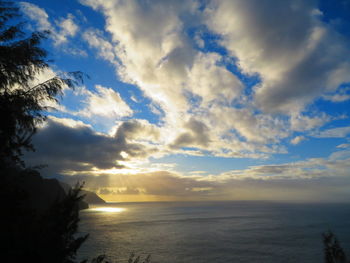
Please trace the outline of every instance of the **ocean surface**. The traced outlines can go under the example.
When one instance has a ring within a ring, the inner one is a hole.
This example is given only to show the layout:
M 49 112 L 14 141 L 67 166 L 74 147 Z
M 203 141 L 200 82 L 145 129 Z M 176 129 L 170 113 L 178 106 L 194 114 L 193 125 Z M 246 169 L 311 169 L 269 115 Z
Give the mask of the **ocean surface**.
M 80 258 L 91 258 L 100 254 L 106 254 L 111 261 L 126 262 L 131 252 L 144 257 L 151 253 L 151 262 L 158 263 L 190 263 L 265 262 L 273 263 L 278 262 L 323 262 L 323 254 L 322 233 L 331 229 L 335 234 L 346 252 L 350 257 L 350 204 L 305 204 L 262 202 L 180 202 L 138 203 L 110 203 L 106 205 L 107 209 L 99 207 L 92 208 L 81 212 L 80 232 L 89 233 L 89 237 L 79 251 Z

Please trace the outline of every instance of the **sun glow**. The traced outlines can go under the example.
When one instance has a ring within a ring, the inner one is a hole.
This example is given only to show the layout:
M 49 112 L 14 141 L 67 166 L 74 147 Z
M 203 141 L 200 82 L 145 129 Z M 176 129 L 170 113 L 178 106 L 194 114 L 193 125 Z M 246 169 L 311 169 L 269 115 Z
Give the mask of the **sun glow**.
M 112 213 L 119 213 L 125 211 L 125 208 L 111 207 L 97 207 L 90 209 L 93 211 L 103 212 Z

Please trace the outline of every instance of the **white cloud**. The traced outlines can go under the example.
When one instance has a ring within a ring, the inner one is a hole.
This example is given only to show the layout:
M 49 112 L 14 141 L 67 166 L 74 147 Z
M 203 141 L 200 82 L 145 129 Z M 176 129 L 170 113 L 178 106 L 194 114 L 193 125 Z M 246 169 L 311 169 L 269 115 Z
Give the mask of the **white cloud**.
M 60 30 L 56 32 L 55 36 L 56 40 L 55 44 L 58 45 L 67 42 L 68 38 L 68 37 L 72 37 L 76 35 L 79 29 L 75 22 L 74 21 L 74 17 L 72 14 L 68 14 L 67 17 L 56 21 L 57 26 L 58 24 L 59 29 Z
M 271 116 L 260 114 L 254 114 L 253 110 L 245 108 L 241 109 L 237 109 L 229 107 L 213 107 L 209 110 L 212 115 L 213 124 L 211 126 L 224 128 L 225 132 L 234 129 L 237 131 L 239 135 L 243 137 L 248 141 L 266 144 L 267 143 L 276 142 L 280 139 L 288 136 L 288 131 L 284 128 L 286 128 L 286 123 L 281 119 L 275 118 Z
M 87 57 L 88 55 L 86 51 L 82 49 L 74 47 L 66 47 L 68 46 L 62 48 L 62 50 L 66 53 L 74 56 L 83 57 Z
M 192 18 L 198 15 L 197 3 L 193 1 L 177 2 L 158 1 L 156 5 L 148 4 L 146 9 L 140 6 L 137 1 L 129 1 L 125 3 L 110 1 L 80 1 L 104 13 L 106 20 L 106 29 L 112 36 L 112 40 L 108 41 L 97 30 L 88 30 L 84 35 L 84 39 L 93 47 L 98 49 L 98 54 L 104 59 L 115 65 L 117 73 L 124 81 L 138 85 L 143 91 L 145 95 L 152 99 L 154 105 L 158 105 L 165 114 L 163 121 L 164 134 L 168 138 L 167 142 L 176 147 L 195 147 L 201 150 L 209 151 L 213 154 L 240 156 L 260 156 L 257 152 L 261 151 L 266 152 L 282 151 L 274 147 L 265 147 L 263 143 L 277 142 L 279 138 L 284 138 L 289 134 L 285 130 L 285 123 L 279 119 L 266 115 L 255 115 L 255 109 L 250 107 L 237 110 L 228 106 L 235 101 L 241 103 L 247 100 L 242 94 L 244 87 L 237 77 L 225 68 L 222 57 L 215 53 L 202 53 L 191 46 L 188 36 L 184 33 L 189 19 L 182 19 L 185 15 Z M 205 126 L 210 127 L 210 135 L 207 141 L 201 140 L 199 134 L 188 129 L 188 123 L 190 119 L 199 121 Z M 239 136 L 243 136 L 248 142 L 240 142 Z M 231 134 L 231 130 L 236 130 L 238 137 Z M 188 153 L 199 153 L 189 149 Z M 154 113 L 161 114 L 160 110 Z M 236 139 L 229 140 L 230 136 Z
M 328 100 L 334 102 L 342 102 L 346 101 L 350 99 L 350 94 L 348 94 L 350 90 L 350 87 L 342 87 L 344 88 L 339 88 L 335 93 L 331 94 L 326 94 L 322 97 L 326 100 Z
M 303 161 L 279 164 L 273 164 L 258 166 L 252 166 L 246 169 L 240 170 L 234 170 L 222 173 L 219 177 L 224 180 L 236 179 L 243 180 L 250 178 L 251 179 L 268 180 L 291 179 L 310 179 L 324 177 L 348 176 L 350 169 L 349 159 L 350 155 L 349 151 L 344 150 L 332 153 L 328 158 L 310 158 Z M 214 180 L 220 180 L 219 178 Z
M 95 88 L 96 92 L 90 91 L 86 89 L 83 92 L 86 97 L 85 102 L 86 106 L 76 114 L 91 118 L 94 117 L 101 117 L 115 119 L 119 119 L 123 117 L 127 117 L 132 115 L 133 111 L 121 97 L 119 93 L 110 88 L 104 87 L 100 85 L 96 85 Z
M 41 8 L 34 4 L 26 2 L 20 2 L 20 6 L 22 11 L 32 20 L 37 22 L 38 28 L 38 30 L 50 30 L 51 32 L 52 28 L 51 24 L 48 20 L 48 15 L 45 10 Z
M 350 126 L 345 126 L 347 127 L 340 127 L 328 129 L 321 131 L 313 133 L 313 136 L 319 138 L 341 138 L 346 137 L 349 133 L 350 135 Z
M 106 60 L 115 65 L 118 65 L 116 53 L 115 49 L 111 43 L 105 39 L 103 37 L 101 32 L 97 30 L 95 30 L 89 29 L 83 33 L 83 39 L 92 47 L 98 49 L 98 55 L 102 58 Z
M 290 140 L 291 144 L 296 145 L 300 143 L 300 142 L 305 140 L 306 138 L 303 136 L 298 136 L 294 137 L 291 141 Z
M 226 104 L 231 102 L 233 99 L 237 99 L 243 89 L 243 84 L 230 72 L 226 68 L 217 66 L 217 64 L 222 58 L 218 54 L 214 53 L 209 53 L 205 54 L 198 54 L 195 59 L 192 66 L 189 70 L 189 74 L 188 89 L 196 95 L 200 96 L 202 104 L 206 104 L 216 100 L 217 100 Z
M 336 147 L 338 148 L 342 148 L 340 149 L 344 148 L 345 149 L 350 147 L 350 144 L 346 143 L 342 144 L 341 144 Z
M 61 46 L 68 42 L 69 38 L 75 37 L 79 30 L 79 26 L 74 22 L 75 18 L 72 14 L 68 14 L 66 18 L 61 17 L 55 20 L 55 23 L 50 22 L 49 16 L 45 10 L 34 4 L 26 2 L 20 2 L 20 6 L 23 13 L 27 16 L 33 21 L 35 21 L 37 26 L 37 30 L 42 31 L 46 30 L 50 31 L 54 46 Z M 64 51 L 74 55 L 86 56 L 85 52 L 75 47 L 68 47 L 61 49 Z
M 125 81 L 137 84 L 145 93 L 145 94 L 164 107 L 172 111 L 179 107 L 187 108 L 187 104 L 186 99 L 182 91 L 181 85 L 187 73 L 187 67 L 192 63 L 195 53 L 188 43 L 185 36 L 182 31 L 183 25 L 179 17 L 180 13 L 191 9 L 192 2 L 187 2 L 159 1 L 155 4 L 150 5 L 145 9 L 140 6 L 136 1 L 129 1 L 123 5 L 121 2 L 107 1 L 83 1 L 102 10 L 106 17 L 106 30 L 112 34 L 113 49 L 105 41 L 100 49 L 101 55 L 110 61 L 116 53 L 122 64 L 117 68 L 119 76 Z
M 93 48 L 97 50 L 98 56 L 112 64 L 121 80 L 138 86 L 146 97 L 151 99 L 150 108 L 153 114 L 159 115 L 159 125 L 162 130 L 160 139 L 169 152 L 184 153 L 196 155 L 211 154 L 216 156 L 265 158 L 272 153 L 287 153 L 286 147 L 280 144 L 285 138 L 292 143 L 296 143 L 335 118 L 306 107 L 315 99 L 327 94 L 339 93 L 338 86 L 342 83 L 350 80 L 350 69 L 347 60 L 345 40 L 321 20 L 322 13 L 318 12 L 316 2 L 305 2 L 288 0 L 284 3 L 273 3 L 254 0 L 250 1 L 207 1 L 203 12 L 198 1 L 140 1 L 80 0 L 82 4 L 89 6 L 103 14 L 105 18 L 107 34 L 99 30 L 89 29 L 83 33 L 83 39 Z M 216 53 L 211 50 L 203 51 L 207 40 L 203 35 L 206 24 L 211 32 L 219 35 L 217 43 L 229 52 L 229 55 Z M 248 76 L 260 76 L 261 82 L 252 88 L 245 86 L 243 79 Z M 244 76 L 231 72 L 231 67 L 227 64 L 234 64 L 236 57 L 238 69 Z M 194 121 L 200 123 L 203 129 L 199 133 L 188 124 Z M 196 26 L 200 26 L 199 30 L 189 34 Z M 295 132 L 305 133 L 296 138 Z
M 342 102 L 346 101 L 350 99 L 350 95 L 346 94 L 337 94 L 333 95 L 326 95 L 322 97 L 333 102 Z
M 289 114 L 303 110 L 305 106 L 319 96 L 325 91 L 336 90 L 341 83 L 350 82 L 350 74 L 349 57 L 345 41 L 331 27 L 326 25 L 321 21 L 319 13 L 315 12 L 316 6 L 314 1 L 295 1 L 291 0 L 272 2 L 255 0 L 257 1 L 212 1 L 207 11 L 207 25 L 215 32 L 221 35 L 223 39 L 220 43 L 238 58 L 238 63 L 241 69 L 248 74 L 259 73 L 262 83 L 255 89 L 254 98 L 257 106 L 266 112 L 281 112 Z
M 308 131 L 321 127 L 326 123 L 330 121 L 330 117 L 325 114 L 324 113 L 312 116 L 308 116 L 303 114 L 295 113 L 293 113 L 290 118 L 290 128 L 294 131 L 300 131 L 298 132 Z

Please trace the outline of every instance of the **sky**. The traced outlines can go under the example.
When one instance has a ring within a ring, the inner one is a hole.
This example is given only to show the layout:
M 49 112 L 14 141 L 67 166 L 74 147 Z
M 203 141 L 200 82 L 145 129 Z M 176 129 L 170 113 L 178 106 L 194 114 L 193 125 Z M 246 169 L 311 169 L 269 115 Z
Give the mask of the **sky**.
M 303 1 L 299 0 L 183 0 L 33 0 L 17 3 L 27 22 L 26 31 L 50 30 L 50 37 L 43 44 L 53 62 L 50 69 L 37 76 L 38 83 L 65 72 L 82 71 L 87 75 L 84 82 L 73 90 L 65 88 L 59 104 L 49 111 L 47 122 L 41 126 L 33 139 L 37 152 L 24 155 L 30 165 L 47 164 L 42 170 L 43 175 L 74 184 L 77 180 L 85 182 L 85 187 L 96 192 L 107 201 L 174 201 L 237 200 L 314 201 L 338 202 L 349 201 L 350 194 L 350 0 Z

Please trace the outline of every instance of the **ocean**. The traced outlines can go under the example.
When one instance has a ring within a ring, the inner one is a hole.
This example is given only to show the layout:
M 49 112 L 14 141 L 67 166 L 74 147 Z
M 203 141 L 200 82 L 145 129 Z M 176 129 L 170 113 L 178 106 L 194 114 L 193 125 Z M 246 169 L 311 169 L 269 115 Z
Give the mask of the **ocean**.
M 336 235 L 341 245 L 350 257 L 350 204 L 312 204 L 240 201 L 232 202 L 163 202 L 141 203 L 110 203 L 104 206 L 110 209 L 95 207 L 81 212 L 80 233 L 89 233 L 89 238 L 79 250 L 79 258 L 91 258 L 101 254 L 106 254 L 111 261 L 126 262 L 131 252 L 143 258 L 149 254 L 153 263 L 216 263 L 239 262 L 260 263 L 267 262 L 271 263 L 284 262 L 323 262 L 323 254 L 322 233 L 330 229 Z

